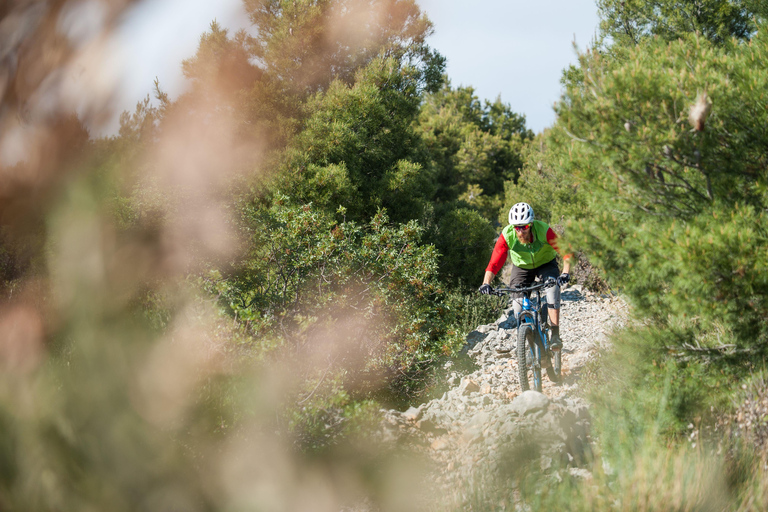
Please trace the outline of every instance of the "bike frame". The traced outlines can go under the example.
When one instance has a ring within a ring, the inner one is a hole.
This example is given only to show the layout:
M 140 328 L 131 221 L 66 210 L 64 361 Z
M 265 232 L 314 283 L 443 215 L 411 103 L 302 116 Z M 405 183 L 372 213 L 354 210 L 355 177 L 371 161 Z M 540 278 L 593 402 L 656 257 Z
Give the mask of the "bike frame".
M 541 364 L 542 356 L 548 348 L 548 340 L 546 334 L 542 328 L 539 314 L 533 309 L 533 305 L 530 299 L 530 291 L 526 291 L 522 300 L 522 310 L 518 318 L 518 331 L 521 325 L 528 324 L 532 324 L 535 335 L 534 340 L 539 349 L 535 351 L 533 346 L 528 347 L 535 368 L 533 373 L 535 389 L 540 389 L 542 384 Z M 539 309 L 541 306 L 540 287 L 536 289 L 536 304 Z
M 523 293 L 523 299 L 511 299 L 522 301 L 522 310 L 518 317 L 518 332 L 523 325 L 530 325 L 533 329 L 535 343 L 538 349 L 533 346 L 528 347 L 533 365 L 534 386 L 536 390 L 540 390 L 542 385 L 542 379 L 541 366 L 542 354 L 549 350 L 549 341 L 546 332 L 542 327 L 542 320 L 539 313 L 543 310 L 541 296 L 541 291 L 554 285 L 556 280 L 550 278 L 543 282 L 536 283 L 528 287 L 517 286 L 508 288 L 496 288 L 493 293 L 500 296 L 512 293 Z M 531 301 L 531 293 L 535 293 L 536 301 L 536 310 Z M 518 361 L 518 365 L 527 363 Z

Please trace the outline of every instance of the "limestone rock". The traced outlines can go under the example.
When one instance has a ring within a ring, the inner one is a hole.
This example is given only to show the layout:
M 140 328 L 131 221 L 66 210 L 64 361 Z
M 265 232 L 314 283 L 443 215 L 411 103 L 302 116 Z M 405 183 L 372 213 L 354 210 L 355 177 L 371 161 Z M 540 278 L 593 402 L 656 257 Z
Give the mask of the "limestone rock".
M 512 401 L 512 408 L 521 416 L 548 409 L 550 401 L 548 397 L 542 393 L 528 389 Z
M 417 421 L 422 417 L 423 411 L 421 407 L 411 407 L 401 415 L 403 418 L 409 421 Z
M 462 381 L 459 387 L 459 391 L 461 395 L 466 395 L 471 393 L 480 391 L 480 385 L 472 379 L 466 378 L 462 380 Z
M 439 451 L 448 449 L 450 445 L 448 441 L 444 438 L 439 438 L 432 442 L 430 446 L 432 450 Z

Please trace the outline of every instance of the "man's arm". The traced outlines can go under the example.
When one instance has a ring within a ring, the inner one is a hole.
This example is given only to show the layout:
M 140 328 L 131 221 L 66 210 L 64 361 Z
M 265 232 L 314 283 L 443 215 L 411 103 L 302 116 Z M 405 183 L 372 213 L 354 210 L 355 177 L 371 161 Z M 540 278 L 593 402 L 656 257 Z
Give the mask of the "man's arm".
M 547 231 L 547 243 L 553 247 L 557 253 L 563 257 L 563 273 L 569 274 L 570 272 L 572 254 L 567 254 L 563 255 L 560 250 L 557 243 L 557 236 L 551 227 Z
M 486 284 L 489 287 L 495 276 L 501 269 L 506 261 L 508 253 L 508 246 L 503 235 L 500 235 L 497 240 L 490 260 L 484 275 L 481 291 Z
M 491 257 L 488 266 L 487 266 L 484 280 L 484 284 L 490 284 L 490 281 L 485 281 L 489 279 L 492 280 L 495 275 L 501 270 L 505 263 L 507 258 L 509 249 L 506 241 L 503 235 L 500 235 L 497 240 Z

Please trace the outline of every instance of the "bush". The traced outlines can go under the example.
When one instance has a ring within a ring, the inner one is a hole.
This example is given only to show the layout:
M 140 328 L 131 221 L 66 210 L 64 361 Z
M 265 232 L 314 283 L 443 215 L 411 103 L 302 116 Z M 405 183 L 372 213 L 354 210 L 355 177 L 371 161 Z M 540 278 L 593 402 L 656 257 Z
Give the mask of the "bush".
M 429 236 L 442 256 L 439 265 L 441 281 L 457 284 L 461 281 L 468 284 L 473 289 L 480 284 L 497 236 L 491 224 L 476 211 L 471 209 L 453 205 L 437 209 L 437 231 Z
M 212 274 L 207 280 L 207 288 L 218 295 L 221 304 L 257 338 L 267 332 L 279 330 L 284 338 L 306 354 L 320 350 L 335 358 L 334 367 L 344 369 L 361 390 L 373 391 L 379 386 L 404 386 L 410 376 L 442 351 L 441 338 L 445 330 L 439 302 L 443 292 L 437 279 L 437 253 L 432 246 L 421 244 L 421 229 L 415 221 L 400 225 L 391 225 L 382 210 L 366 225 L 350 221 L 338 222 L 311 205 L 295 206 L 282 196 L 268 209 L 246 208 L 245 229 L 252 234 L 251 250 L 243 262 L 226 276 Z

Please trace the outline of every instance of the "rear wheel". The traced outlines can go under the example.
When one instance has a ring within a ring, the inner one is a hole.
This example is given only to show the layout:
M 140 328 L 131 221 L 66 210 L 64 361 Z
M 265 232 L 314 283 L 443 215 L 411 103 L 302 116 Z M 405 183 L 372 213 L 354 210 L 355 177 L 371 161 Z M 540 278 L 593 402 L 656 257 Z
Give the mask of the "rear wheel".
M 556 383 L 561 381 L 561 351 L 560 350 L 556 351 L 551 351 L 552 366 L 549 368 L 547 368 L 547 374 L 550 381 Z
M 522 392 L 530 389 L 528 375 L 529 363 L 532 370 L 533 378 L 533 386 L 535 390 L 541 392 L 542 388 L 541 370 L 540 361 L 537 355 L 538 346 L 535 342 L 535 335 L 532 326 L 528 324 L 523 324 L 518 329 L 517 349 L 519 381 Z

